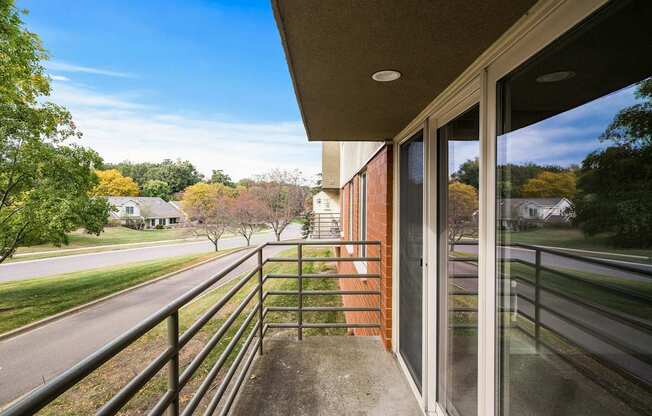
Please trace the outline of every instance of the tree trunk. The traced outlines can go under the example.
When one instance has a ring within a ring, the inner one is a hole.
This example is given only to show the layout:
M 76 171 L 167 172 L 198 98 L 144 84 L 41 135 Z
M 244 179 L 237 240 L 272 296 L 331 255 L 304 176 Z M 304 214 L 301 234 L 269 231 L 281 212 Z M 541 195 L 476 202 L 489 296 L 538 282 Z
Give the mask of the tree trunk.
M 276 232 L 275 231 L 276 241 L 279 242 L 281 241 L 280 236 L 281 236 L 281 232 L 278 233 Z
M 215 252 L 219 251 L 218 250 L 218 240 L 214 241 Z

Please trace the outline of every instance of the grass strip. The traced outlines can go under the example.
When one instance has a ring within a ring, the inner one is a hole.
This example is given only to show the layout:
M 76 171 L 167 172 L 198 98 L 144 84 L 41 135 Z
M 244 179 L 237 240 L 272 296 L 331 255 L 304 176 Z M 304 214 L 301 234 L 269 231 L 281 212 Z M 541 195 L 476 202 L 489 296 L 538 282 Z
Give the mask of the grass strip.
M 47 277 L 0 283 L 0 333 L 4 333 L 27 324 L 37 321 L 78 306 L 148 281 L 214 257 L 224 254 L 229 251 L 213 252 L 134 263 L 110 268 L 102 268 Z

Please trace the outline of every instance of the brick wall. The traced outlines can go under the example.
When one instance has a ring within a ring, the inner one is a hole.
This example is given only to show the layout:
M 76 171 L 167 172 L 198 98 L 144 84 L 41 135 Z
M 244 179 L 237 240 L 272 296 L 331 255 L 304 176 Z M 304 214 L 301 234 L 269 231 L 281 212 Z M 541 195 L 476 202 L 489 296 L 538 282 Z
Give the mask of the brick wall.
M 381 290 L 381 296 L 343 296 L 343 302 L 346 307 L 376 307 L 380 305 L 381 313 L 371 312 L 352 312 L 346 313 L 347 322 L 357 323 L 376 322 L 380 319 L 381 330 L 371 329 L 353 329 L 354 335 L 380 335 L 387 349 L 391 348 L 392 312 L 392 246 L 392 153 L 391 146 L 386 146 L 366 165 L 367 183 L 367 240 L 381 240 L 381 266 L 376 262 L 368 262 L 368 273 L 381 273 L 380 282 L 376 279 L 340 279 L 341 290 Z M 359 239 L 359 177 L 356 176 L 342 188 L 341 208 L 345 239 Z M 357 273 L 353 263 L 343 262 L 338 266 L 339 273 Z M 353 186 L 353 218 L 349 218 L 349 190 Z M 377 246 L 369 246 L 368 255 L 374 257 L 379 255 Z M 340 253 L 344 256 L 357 254 L 357 248 L 351 254 L 344 247 Z M 353 221 L 353 235 L 349 235 L 349 221 Z

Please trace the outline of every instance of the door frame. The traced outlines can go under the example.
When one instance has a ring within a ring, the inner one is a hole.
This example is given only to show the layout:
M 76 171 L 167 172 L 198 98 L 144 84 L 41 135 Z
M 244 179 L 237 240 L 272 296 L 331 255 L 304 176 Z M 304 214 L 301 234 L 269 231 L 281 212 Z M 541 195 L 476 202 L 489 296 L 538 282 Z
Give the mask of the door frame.
M 392 351 L 396 358 L 421 409 L 425 409 L 425 394 L 428 383 L 426 372 L 426 366 L 427 354 L 426 349 L 427 307 L 426 290 L 427 284 L 426 274 L 427 265 L 425 260 L 427 239 L 425 223 L 426 207 L 426 192 L 428 179 L 426 167 L 427 143 L 427 134 L 426 123 L 417 126 L 408 133 L 399 141 L 394 143 L 393 149 L 393 210 L 394 214 L 393 229 L 394 242 L 392 250 L 393 265 L 392 270 L 392 323 Z M 423 139 L 423 229 L 422 257 L 424 261 L 422 272 L 422 349 L 421 392 L 416 384 L 400 352 L 400 331 L 399 327 L 400 311 L 400 304 L 399 300 L 400 292 L 400 194 L 400 147 L 421 131 Z
M 441 349 L 439 344 L 441 324 L 443 317 L 439 313 L 438 281 L 439 271 L 441 264 L 439 260 L 438 229 L 438 185 L 439 181 L 438 172 L 438 143 L 437 130 L 474 106 L 480 104 L 480 80 L 477 76 L 471 80 L 434 113 L 427 119 L 428 129 L 428 154 L 426 163 L 428 176 L 427 206 L 426 210 L 427 244 L 426 262 L 429 266 L 427 270 L 428 291 L 427 295 L 428 315 L 428 322 L 434 323 L 427 328 L 427 347 L 429 360 L 426 364 L 427 377 L 430 381 L 427 396 L 427 410 L 429 414 L 446 415 L 444 408 L 439 403 L 438 391 L 439 381 L 446 366 L 442 360 L 445 349 Z M 482 126 L 482 108 L 480 108 L 480 123 Z

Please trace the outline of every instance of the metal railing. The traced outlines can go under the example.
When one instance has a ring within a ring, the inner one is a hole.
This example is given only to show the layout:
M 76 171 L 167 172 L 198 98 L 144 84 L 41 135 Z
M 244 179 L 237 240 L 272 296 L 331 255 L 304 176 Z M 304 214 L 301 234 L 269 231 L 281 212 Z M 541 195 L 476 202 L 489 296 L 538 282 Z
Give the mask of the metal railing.
M 612 300 L 636 301 L 642 304 L 652 304 L 652 297 L 647 293 L 574 273 L 591 268 L 621 276 L 625 279 L 630 278 L 652 283 L 652 272 L 642 263 L 641 267 L 569 253 L 561 250 L 525 244 L 516 243 L 502 246 L 502 251 L 515 249 L 528 254 L 519 257 L 506 253 L 496 259 L 502 270 L 500 275 L 503 280 L 498 295 L 505 299 L 512 299 L 508 307 L 502 305 L 501 312 L 512 313 L 533 323 L 531 333 L 516 325 L 517 329 L 533 340 L 537 352 L 543 347 L 554 353 L 556 348 L 542 335 L 542 329 L 549 332 L 567 344 L 578 348 L 606 367 L 647 390 L 652 392 L 652 353 L 652 345 L 640 340 L 641 336 L 652 337 L 652 321 L 616 309 L 587 294 L 555 287 L 550 280 L 554 277 L 564 279 Z M 567 261 L 566 267 L 557 267 L 545 264 L 544 255 Z M 452 296 L 478 296 L 477 290 L 466 290 L 458 288 L 448 294 Z M 450 279 L 477 279 L 477 272 L 452 274 Z M 531 272 L 505 270 L 507 264 L 520 264 L 526 266 Z M 452 307 L 450 312 L 477 313 L 477 307 Z M 472 263 L 477 262 L 477 258 L 460 256 L 448 260 L 455 262 Z M 564 354 L 556 354 L 570 364 L 574 363 Z M 629 336 L 623 337 L 614 332 L 615 327 L 622 333 L 628 332 Z M 478 242 L 463 242 L 461 246 L 476 246 Z M 598 351 L 596 345 L 602 346 L 602 351 L 611 350 L 611 354 Z M 460 324 L 453 327 L 466 328 L 475 326 L 471 325 Z M 596 318 L 591 320 L 581 316 L 587 314 Z M 565 309 L 559 307 L 561 303 L 569 306 Z
M 311 238 L 316 239 L 336 239 L 340 237 L 341 227 L 341 219 L 339 213 L 312 213 L 310 220 Z
M 358 323 L 309 323 L 304 321 L 304 312 L 352 312 L 367 311 L 380 312 L 380 308 L 308 307 L 303 304 L 306 296 L 339 295 L 343 296 L 358 295 L 380 296 L 380 291 L 305 290 L 303 284 L 305 279 L 332 279 L 353 278 L 380 279 L 380 273 L 354 274 L 322 273 L 304 274 L 304 264 L 314 262 L 377 262 L 380 270 L 380 241 L 329 241 L 268 242 L 257 247 L 221 271 L 189 291 L 74 366 L 2 411 L 1 416 L 32 415 L 46 406 L 161 323 L 167 321 L 167 347 L 95 413 L 103 416 L 116 414 L 152 379 L 167 365 L 167 389 L 147 414 L 154 415 L 186 416 L 194 413 L 210 391 L 215 392 L 202 414 L 211 416 L 220 406 L 219 415 L 227 415 L 258 351 L 262 355 L 264 336 L 270 328 L 296 328 L 298 338 L 302 339 L 305 328 L 380 328 L 380 322 Z M 236 282 L 223 297 L 211 306 L 181 334 L 179 327 L 179 310 L 211 289 L 217 283 L 250 259 L 256 259 L 256 266 Z M 254 288 L 243 299 L 185 368 L 180 367 L 179 353 L 199 332 L 255 276 L 257 280 Z M 188 402 L 182 410 L 180 401 L 180 392 L 233 325 L 246 312 L 245 318 Z M 304 257 L 304 246 L 340 246 L 344 245 L 377 246 L 378 256 L 356 257 Z M 278 295 L 292 295 L 297 297 L 297 307 L 265 307 L 266 298 Z M 264 266 L 268 264 L 293 262 L 297 265 L 297 274 L 264 274 Z M 298 289 L 289 291 L 273 290 L 265 291 L 265 283 L 271 279 L 296 279 Z M 283 257 L 264 258 L 264 248 L 281 246 L 296 247 L 297 256 L 293 258 Z M 297 312 L 297 322 L 266 322 L 268 313 L 281 312 Z M 237 349 L 236 355 L 220 382 L 214 386 L 216 378 Z M 250 331 L 241 346 L 237 348 L 250 326 Z M 255 298 L 252 310 L 246 310 Z M 239 369 L 239 375 L 233 380 Z

